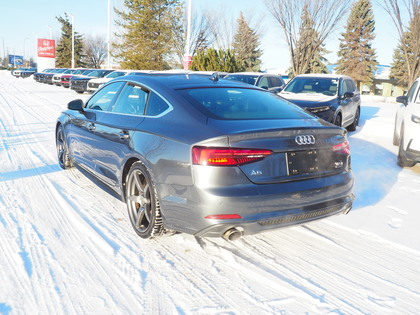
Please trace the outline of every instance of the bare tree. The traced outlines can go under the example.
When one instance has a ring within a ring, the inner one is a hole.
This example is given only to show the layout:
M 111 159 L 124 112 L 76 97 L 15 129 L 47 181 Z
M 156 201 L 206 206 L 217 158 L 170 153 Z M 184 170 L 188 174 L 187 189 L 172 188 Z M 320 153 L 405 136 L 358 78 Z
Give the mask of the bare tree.
M 397 30 L 399 38 L 400 46 L 399 46 L 403 53 L 405 58 L 404 58 L 407 74 L 408 87 L 420 74 L 420 0 L 383 0 L 377 3 L 384 8 L 391 18 Z M 408 22 L 404 22 L 402 8 L 406 10 L 409 20 Z M 407 41 L 407 31 L 411 33 L 409 43 Z
M 209 22 L 205 14 L 192 14 L 191 28 L 190 39 L 190 46 L 188 52 L 193 56 L 198 52 L 203 50 L 211 46 L 214 40 L 209 26 Z M 181 32 L 177 32 L 175 36 L 174 45 L 174 54 L 171 61 L 174 67 L 178 67 L 182 66 L 185 53 L 187 26 L 187 16 L 185 13 L 183 19 L 179 22 L 183 25 L 180 26 Z
M 351 1 L 345 0 L 264 0 L 269 11 L 278 23 L 283 31 L 289 50 L 291 57 L 293 76 L 307 72 L 310 63 L 314 58 L 317 52 L 321 49 L 327 38 L 335 29 L 351 5 Z M 302 45 L 302 38 L 300 32 L 305 28 L 304 24 L 309 19 L 312 22 L 313 34 L 318 35 L 314 37 L 305 38 L 305 45 Z M 308 19 L 302 19 L 306 14 Z
M 208 22 L 209 29 L 214 40 L 214 44 L 220 49 L 227 49 L 231 48 L 232 44 L 235 27 L 235 20 L 232 16 L 228 16 L 227 12 L 229 12 L 223 5 L 219 9 L 205 10 L 203 14 L 204 14 Z
M 95 68 L 99 68 L 104 62 L 107 56 L 107 41 L 104 36 L 98 35 L 97 36 L 87 35 L 84 44 L 84 48 L 85 62 L 88 67 Z

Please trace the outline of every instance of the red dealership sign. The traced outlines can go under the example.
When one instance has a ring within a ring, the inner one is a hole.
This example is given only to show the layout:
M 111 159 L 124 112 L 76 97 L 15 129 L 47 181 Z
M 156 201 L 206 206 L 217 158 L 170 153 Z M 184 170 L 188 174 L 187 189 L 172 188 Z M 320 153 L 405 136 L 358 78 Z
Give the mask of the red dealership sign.
M 38 39 L 37 44 L 38 57 L 55 58 L 55 40 L 45 39 Z

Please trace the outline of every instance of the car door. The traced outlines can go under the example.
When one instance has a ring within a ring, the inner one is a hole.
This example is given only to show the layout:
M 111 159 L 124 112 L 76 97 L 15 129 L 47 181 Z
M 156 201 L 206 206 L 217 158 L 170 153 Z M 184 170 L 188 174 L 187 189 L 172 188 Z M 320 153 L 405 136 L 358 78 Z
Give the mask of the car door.
M 416 80 L 411 86 L 408 91 L 404 102 L 400 102 L 397 112 L 396 121 L 396 131 L 400 133 L 402 125 L 404 129 L 405 141 L 413 137 L 414 137 L 414 126 L 417 122 L 413 122 L 413 117 L 420 117 L 420 80 Z M 401 137 L 401 133 L 399 136 Z
M 122 167 L 128 157 L 133 156 L 133 146 L 132 142 L 133 136 L 144 119 L 144 114 L 149 94 L 149 91 L 140 85 L 128 82 L 121 90 L 114 103 L 112 103 L 107 112 L 97 118 L 95 122 L 95 129 L 93 133 L 96 145 L 93 156 L 94 162 L 94 170 L 98 177 L 107 183 L 112 186 L 118 186 L 121 177 Z
M 115 82 L 103 88 L 93 95 L 86 103 L 83 111 L 77 112 L 75 110 L 70 120 L 70 122 L 67 126 L 68 141 L 70 144 L 70 154 L 78 164 L 87 168 L 93 171 L 95 168 L 95 156 L 97 156 L 97 147 L 99 146 L 95 132 L 97 121 L 101 121 L 108 108 L 114 101 L 119 91 L 124 84 L 123 82 Z
M 342 114 L 342 125 L 345 126 L 347 125 L 347 122 L 352 121 L 352 117 L 353 108 L 355 103 L 354 100 L 354 96 L 350 97 L 346 97 L 347 93 L 353 93 L 353 96 L 354 94 L 354 90 L 350 80 L 346 79 L 341 80 L 340 88 L 339 92 L 340 91 L 339 95 L 340 99 L 340 103 Z

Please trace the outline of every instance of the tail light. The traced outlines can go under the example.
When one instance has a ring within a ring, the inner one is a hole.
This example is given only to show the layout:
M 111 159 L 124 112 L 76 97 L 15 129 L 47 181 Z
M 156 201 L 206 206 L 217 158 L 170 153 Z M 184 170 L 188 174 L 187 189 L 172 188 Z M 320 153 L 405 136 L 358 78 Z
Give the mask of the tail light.
M 203 147 L 197 146 L 192 148 L 192 160 L 193 164 L 197 165 L 218 166 L 232 166 L 241 165 L 261 160 L 272 153 L 272 151 L 268 150 L 249 149 L 227 148 Z
M 333 151 L 339 153 L 350 155 L 350 149 L 349 142 L 347 141 L 344 142 L 336 145 L 335 144 L 332 148 Z

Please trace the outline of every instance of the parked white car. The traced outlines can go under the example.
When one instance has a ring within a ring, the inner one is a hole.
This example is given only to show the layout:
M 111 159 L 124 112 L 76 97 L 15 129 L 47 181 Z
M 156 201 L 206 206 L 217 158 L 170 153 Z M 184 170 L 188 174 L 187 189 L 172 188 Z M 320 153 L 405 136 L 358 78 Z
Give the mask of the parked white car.
M 398 165 L 402 167 L 411 167 L 420 162 L 420 76 L 412 85 L 405 96 L 401 96 L 397 97 L 398 107 L 395 120 L 393 143 L 395 145 L 399 145 L 398 158 Z
M 92 93 L 96 91 L 98 89 L 104 84 L 115 78 L 126 75 L 131 74 L 150 72 L 151 71 L 130 70 L 115 70 L 104 77 L 102 78 L 93 79 L 89 80 L 87 87 L 87 92 Z

